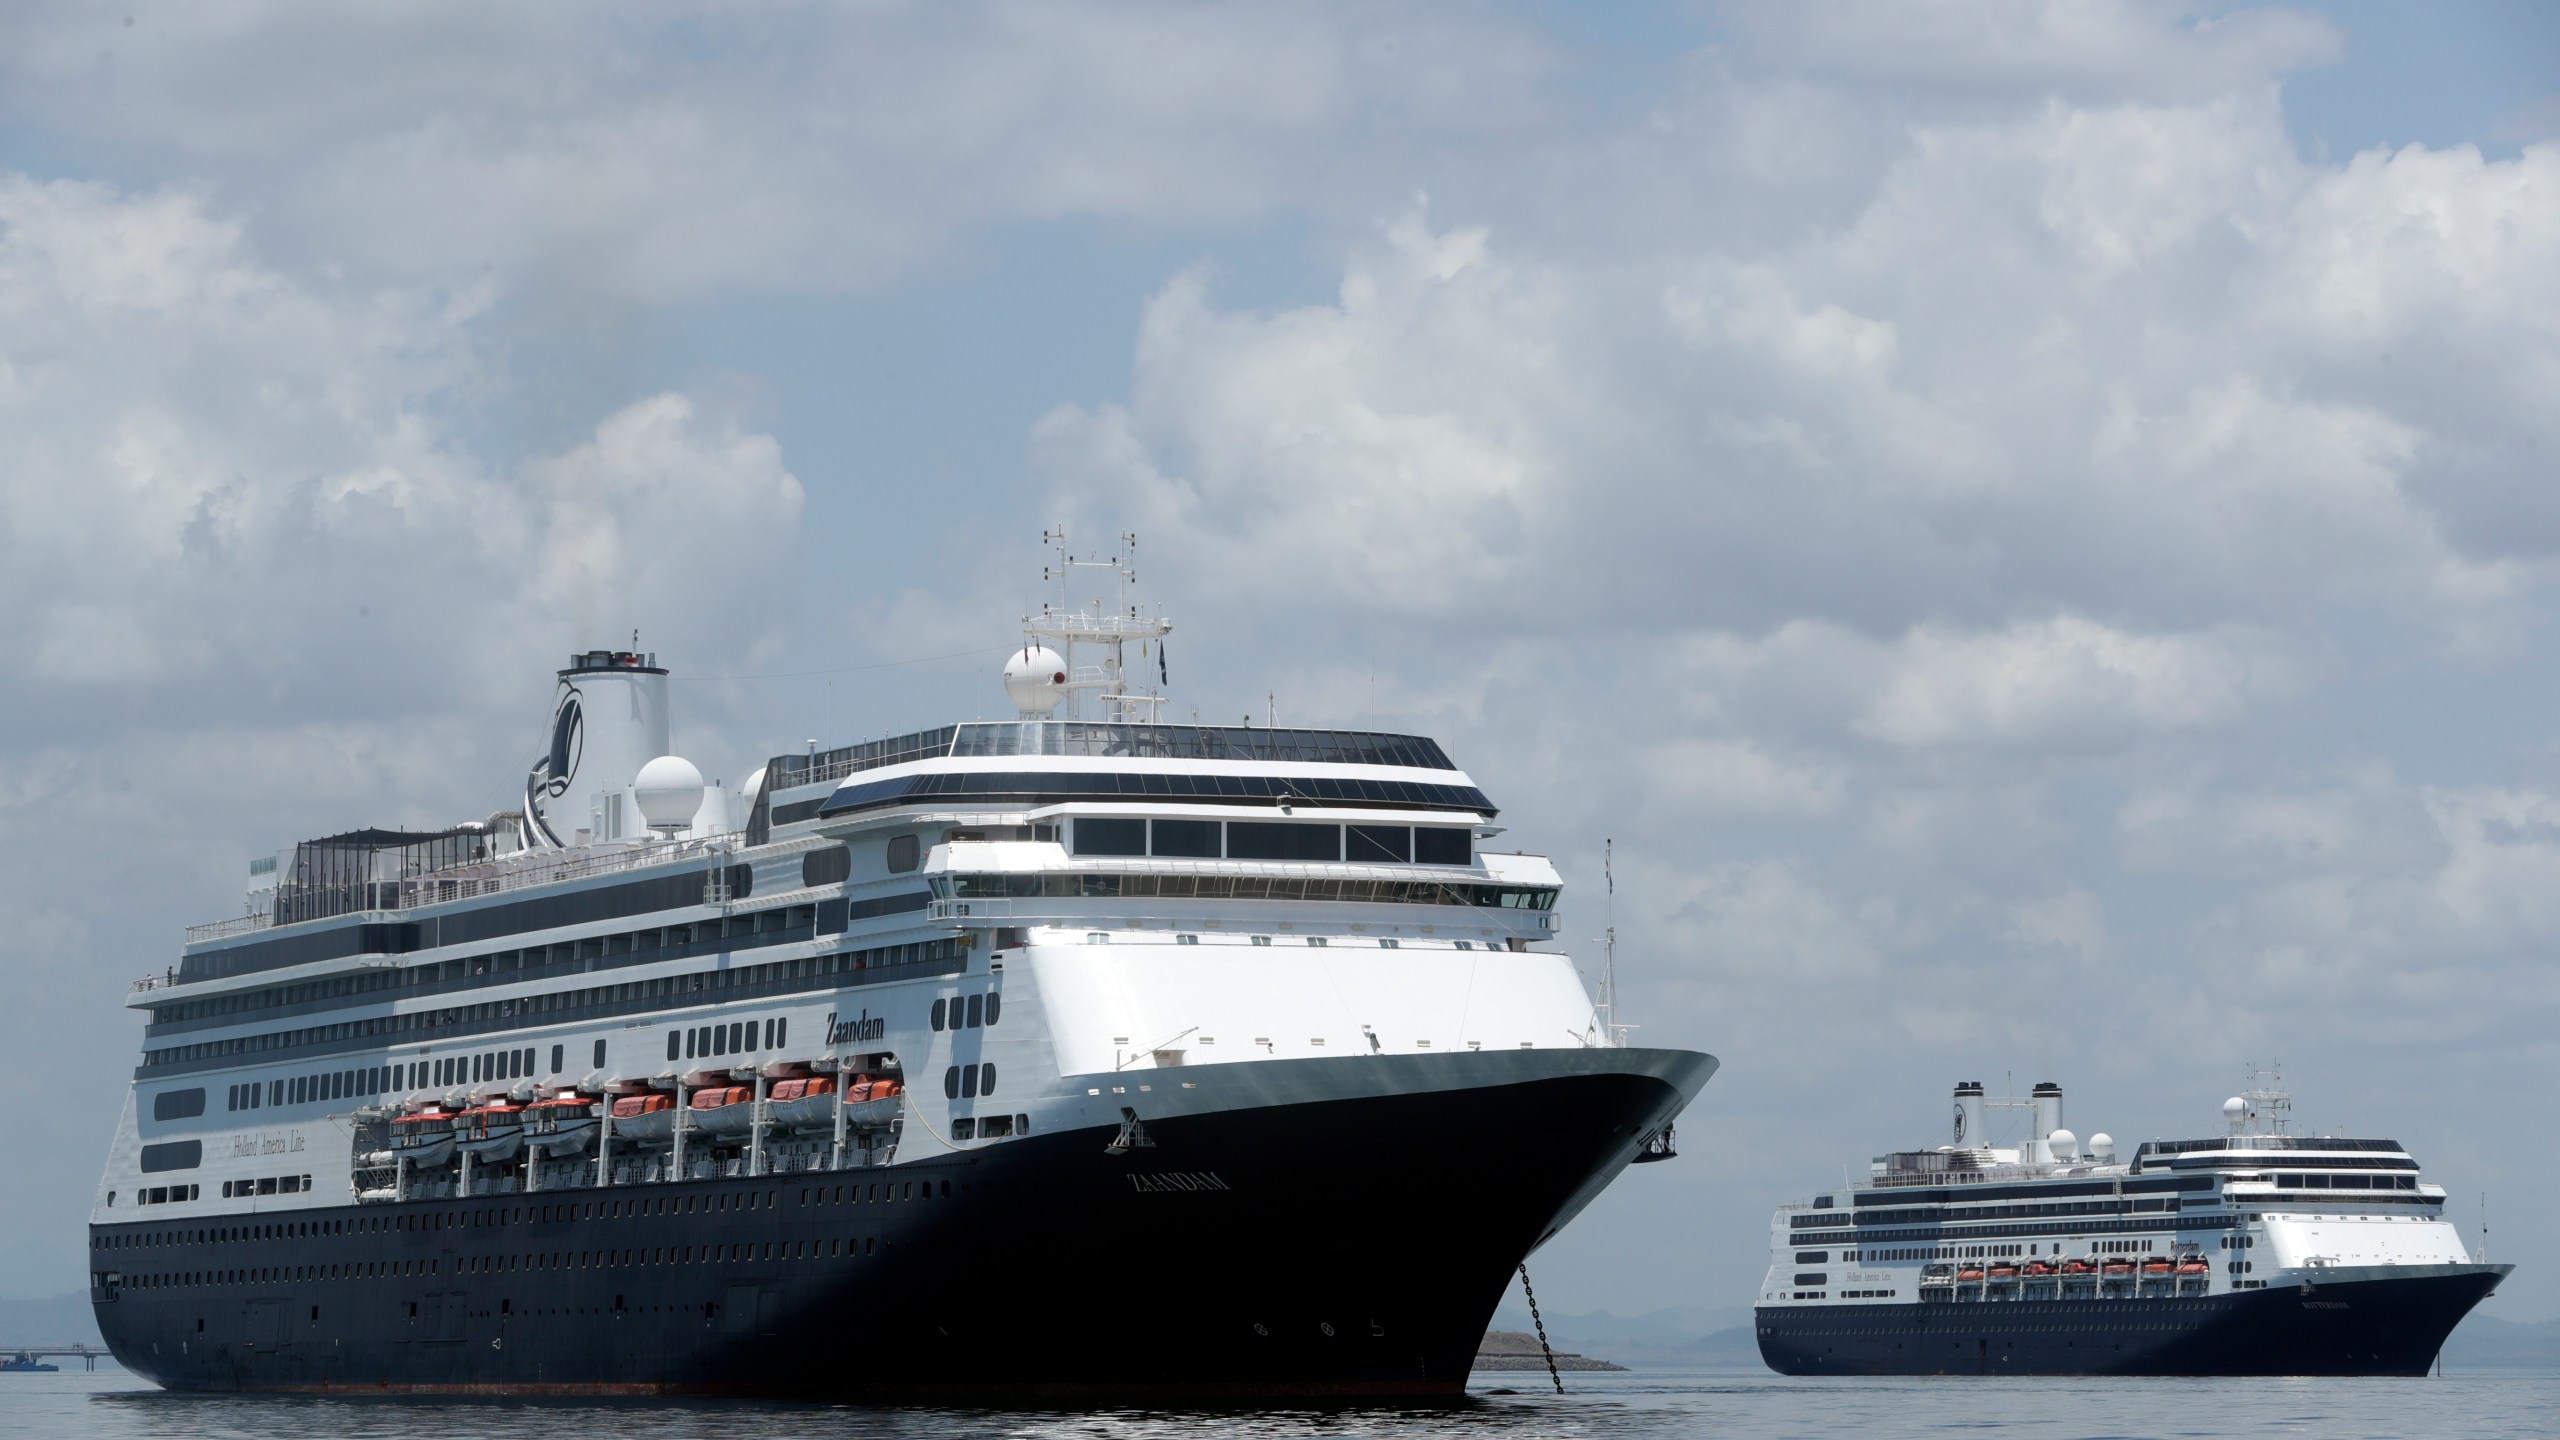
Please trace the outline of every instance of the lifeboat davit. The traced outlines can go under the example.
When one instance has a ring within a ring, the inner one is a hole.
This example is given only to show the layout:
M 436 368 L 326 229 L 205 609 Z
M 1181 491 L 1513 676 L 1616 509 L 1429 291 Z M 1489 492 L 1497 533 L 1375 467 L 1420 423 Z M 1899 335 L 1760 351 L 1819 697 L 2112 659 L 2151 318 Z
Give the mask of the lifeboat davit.
M 524 1107 L 502 1101 L 466 1109 L 454 1118 L 454 1134 L 460 1149 L 479 1163 L 502 1162 L 514 1158 L 522 1148 Z
M 525 1140 L 537 1154 L 548 1157 L 560 1157 L 582 1153 L 591 1146 L 600 1127 L 598 1105 L 593 1101 L 581 1096 L 561 1096 L 536 1102 L 525 1109 Z
M 447 1163 L 456 1155 L 457 1143 L 453 1130 L 453 1115 L 440 1111 L 429 1111 L 395 1118 L 392 1122 L 392 1151 L 395 1156 L 416 1167 L 436 1167 Z
M 612 1127 L 616 1137 L 647 1141 L 667 1141 L 672 1139 L 674 1115 L 673 1098 L 663 1092 L 617 1097 L 611 1104 Z

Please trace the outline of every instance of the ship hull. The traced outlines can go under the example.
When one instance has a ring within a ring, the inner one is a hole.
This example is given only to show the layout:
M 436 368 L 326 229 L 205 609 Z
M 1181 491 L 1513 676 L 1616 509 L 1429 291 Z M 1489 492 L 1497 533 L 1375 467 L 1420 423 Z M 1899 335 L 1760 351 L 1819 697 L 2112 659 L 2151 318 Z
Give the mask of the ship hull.
M 1755 1318 L 1761 1354 L 1771 1368 L 1788 1375 L 1963 1375 L 2416 1376 L 2427 1373 L 2450 1331 L 2512 1268 L 2501 1264 L 2366 1269 L 2306 1286 L 2292 1284 L 2204 1297 L 1762 1307 Z
M 121 1363 L 167 1387 L 190 1390 L 1076 1397 L 1348 1396 L 1429 1398 L 1461 1393 L 1478 1341 L 1519 1260 L 1574 1215 L 1704 1083 L 1715 1061 L 1678 1051 L 1606 1051 L 1449 1058 L 1509 1070 L 1499 1082 L 1167 1114 L 1144 1120 L 1144 1145 L 1113 1125 L 1010 1140 L 935 1159 L 873 1169 L 227 1217 L 304 1234 L 102 1251 L 93 1269 L 162 1278 L 97 1294 L 98 1322 Z M 1411 1061 L 1385 1059 L 1376 1074 L 1423 1074 Z M 1183 1071 L 1147 1072 L 1158 1090 L 1172 1090 Z

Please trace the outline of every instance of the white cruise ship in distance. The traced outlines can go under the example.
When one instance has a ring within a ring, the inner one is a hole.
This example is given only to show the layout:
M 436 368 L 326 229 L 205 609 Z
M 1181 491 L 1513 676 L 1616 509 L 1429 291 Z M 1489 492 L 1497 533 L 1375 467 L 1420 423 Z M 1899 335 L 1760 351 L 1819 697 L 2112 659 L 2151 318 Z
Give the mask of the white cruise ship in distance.
M 2451 1329 L 2513 1269 L 2474 1260 L 2445 1211 L 2446 1196 L 2396 1140 L 2292 1134 L 2289 1098 L 2273 1078 L 2224 1103 L 2225 1135 L 2145 1142 L 2124 1158 L 2106 1133 L 2082 1141 L 2064 1125 L 2062 1088 L 2043 1082 L 2026 1101 L 1989 1099 L 1978 1081 L 1957 1085 L 1951 1144 L 1875 1158 L 1864 1186 L 1783 1206 L 1772 1220 L 1770 1261 L 1755 1316 L 1766 1363 L 1785 1374 L 1941 1374 L 2424 1375 Z M 2032 1130 L 2016 1149 L 1986 1144 L 1987 1111 L 2021 1111 Z
M 1063 554 L 1055 575 L 1100 574 L 1117 598 L 1031 616 L 1001 678 L 1019 716 L 776 757 L 733 790 L 671 753 L 666 668 L 639 651 L 586 651 L 561 670 L 545 740 L 514 809 L 434 832 L 351 831 L 281 849 L 251 866 L 248 914 L 191 930 L 178 964 L 134 987 L 143 1050 L 98 1189 L 90 1240 L 94 1311 L 119 1359 L 177 1389 L 872 1395 L 1455 1395 L 1512 1272 L 1631 1162 L 1667 1155 L 1670 1124 L 1716 1068 L 1706 1054 L 1624 1046 L 1555 939 L 1559 874 L 1544 856 L 1503 848 L 1495 803 L 1427 737 L 1161 722 L 1164 622 L 1129 603 L 1126 552 L 1092 563 Z

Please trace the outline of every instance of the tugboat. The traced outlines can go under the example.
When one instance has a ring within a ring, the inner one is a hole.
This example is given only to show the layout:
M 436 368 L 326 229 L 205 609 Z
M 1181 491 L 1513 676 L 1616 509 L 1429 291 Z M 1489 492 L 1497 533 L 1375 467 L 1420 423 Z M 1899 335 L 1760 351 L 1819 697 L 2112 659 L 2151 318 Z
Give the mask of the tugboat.
M 54 1373 L 60 1371 L 58 1366 L 40 1361 L 32 1353 L 21 1351 L 0 1359 L 0 1373 Z
M 1866 1185 L 1781 1206 L 1771 1225 L 1772 1258 L 1755 1313 L 1758 1344 L 1768 1366 L 1789 1375 L 2066 1374 L 2421 1376 L 2450 1332 L 2514 1267 L 2474 1260 L 2444 1210 L 2445 1196 L 2398 1141 L 2291 1134 L 2291 1100 L 2273 1073 L 2223 1105 L 2224 1136 L 2144 1142 L 2124 1161 L 2103 1132 L 2083 1143 L 2064 1125 L 2062 1088 L 2040 1083 L 2026 1100 L 1988 1098 L 1979 1081 L 1956 1085 L 1952 1144 L 1876 1157 Z M 2033 1131 L 2017 1149 L 1987 1146 L 1983 1121 L 1994 1109 L 2026 1113 Z
M 98 1188 L 90 1235 L 93 1310 L 118 1360 L 160 1385 L 188 1390 L 998 1397 L 1457 1396 L 1514 1271 L 1634 1162 L 1671 1155 L 1670 1125 L 1717 1068 L 1705 1053 L 1632 1047 L 1558 942 L 1557 867 L 1505 844 L 1496 804 L 1426 736 L 1167 721 L 1164 620 L 1129 603 L 1130 555 L 1074 556 L 1056 537 L 1054 573 L 1120 589 L 1029 614 L 999 679 L 1013 714 L 770 758 L 731 788 L 670 751 L 668 669 L 637 649 L 582 651 L 562 667 L 520 807 L 436 831 L 352 830 L 252 859 L 246 913 L 190 930 L 179 965 L 134 987 L 143 1049 Z

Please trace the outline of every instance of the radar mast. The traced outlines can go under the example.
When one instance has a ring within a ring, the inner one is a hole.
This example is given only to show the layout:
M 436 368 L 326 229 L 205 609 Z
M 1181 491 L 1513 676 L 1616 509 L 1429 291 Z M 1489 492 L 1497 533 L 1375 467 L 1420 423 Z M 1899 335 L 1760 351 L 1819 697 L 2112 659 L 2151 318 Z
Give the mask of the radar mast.
M 1160 614 L 1144 615 L 1131 595 L 1138 578 L 1133 565 L 1137 536 L 1121 531 L 1116 552 L 1099 558 L 1078 557 L 1070 551 L 1063 525 L 1044 529 L 1042 540 L 1056 553 L 1043 572 L 1043 582 L 1058 586 L 1057 601 L 1043 601 L 1040 612 L 1023 617 L 1024 644 L 1005 665 L 1006 688 L 1024 718 L 1083 718 L 1082 699 L 1089 692 L 1097 698 L 1105 722 L 1154 721 L 1165 699 L 1159 688 L 1167 673 L 1162 646 L 1173 625 Z M 1078 571 L 1105 571 L 1110 595 L 1077 596 Z M 1125 647 L 1134 641 L 1141 649 L 1136 676 L 1132 675 Z M 1146 660 L 1155 660 L 1156 683 L 1148 683 Z

